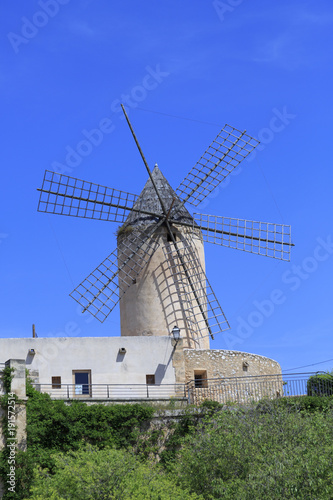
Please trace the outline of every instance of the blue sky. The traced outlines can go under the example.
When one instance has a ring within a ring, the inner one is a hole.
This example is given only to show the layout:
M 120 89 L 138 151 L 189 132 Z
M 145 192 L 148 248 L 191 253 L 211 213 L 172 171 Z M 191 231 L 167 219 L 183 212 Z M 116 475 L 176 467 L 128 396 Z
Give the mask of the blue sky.
M 151 168 L 156 163 L 175 189 L 226 122 L 261 140 L 261 147 L 198 208 L 204 213 L 290 224 L 294 245 L 291 262 L 282 262 L 209 244 L 205 245 L 207 275 L 232 327 L 228 334 L 217 337 L 210 347 L 235 349 L 265 355 L 279 361 L 285 370 L 312 364 L 333 358 L 332 274 L 333 260 L 331 135 L 332 131 L 332 48 L 333 6 L 329 0 L 317 1 L 229 0 L 217 2 L 192 0 L 155 2 L 71 0 L 3 1 L 0 7 L 2 118 L 1 122 L 2 154 L 0 211 L 0 270 L 1 337 L 29 337 L 34 322 L 39 336 L 119 336 L 119 309 L 115 310 L 103 324 L 81 313 L 69 294 L 116 246 L 116 224 L 37 213 L 38 192 L 45 169 L 63 169 L 71 176 L 139 194 L 148 178 L 126 123 L 119 112 L 119 101 L 127 103 L 130 118 Z M 296 371 L 333 369 L 332 361 Z

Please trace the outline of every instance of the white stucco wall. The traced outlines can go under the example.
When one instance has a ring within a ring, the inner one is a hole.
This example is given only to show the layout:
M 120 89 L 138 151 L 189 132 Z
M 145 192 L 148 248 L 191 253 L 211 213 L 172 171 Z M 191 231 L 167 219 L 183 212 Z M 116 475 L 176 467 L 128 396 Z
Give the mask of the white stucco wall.
M 0 339 L 0 361 L 11 359 L 25 359 L 28 370 L 39 370 L 39 384 L 50 384 L 52 376 L 61 376 L 61 384 L 73 384 L 73 370 L 91 370 L 91 384 L 146 384 L 146 374 L 155 374 L 155 384 L 175 384 L 175 378 L 174 369 L 172 365 L 172 354 L 173 350 L 170 337 L 119 337 L 79 338 L 63 337 L 61 338 L 26 338 Z M 125 348 L 127 352 L 123 355 L 118 353 L 120 348 Z M 29 349 L 35 349 L 35 355 L 29 354 Z

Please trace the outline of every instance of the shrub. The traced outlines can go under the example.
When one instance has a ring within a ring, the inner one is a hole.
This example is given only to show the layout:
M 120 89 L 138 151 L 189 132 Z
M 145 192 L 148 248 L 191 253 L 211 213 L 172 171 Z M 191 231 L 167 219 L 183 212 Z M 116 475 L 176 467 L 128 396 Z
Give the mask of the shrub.
M 210 420 L 201 424 L 195 432 L 186 436 L 174 462 L 171 471 L 179 484 L 204 496 L 205 500 L 230 498 L 245 499 L 302 499 L 317 498 L 323 500 L 331 500 L 333 496 L 333 412 L 297 412 L 290 409 L 272 405 L 270 411 L 252 409 L 226 410 L 214 413 Z
M 207 400 L 206 398 L 200 405 L 201 408 L 204 408 L 210 410 L 216 410 L 222 408 L 223 406 L 222 404 L 216 401 L 212 400 Z
M 324 374 L 320 374 L 314 375 L 309 378 L 307 382 L 307 396 L 333 396 L 333 375 L 327 373 Z
M 35 470 L 34 485 L 31 490 L 32 494 L 29 498 L 36 500 L 52 499 L 57 500 L 84 500 L 93 499 L 146 500 L 146 499 L 157 500 L 203 500 L 199 495 L 193 494 L 178 486 L 164 473 L 158 469 L 142 463 L 127 451 L 106 448 L 102 450 L 91 446 L 76 451 L 64 454 L 58 454 L 54 456 L 56 466 L 53 475 L 47 470 Z

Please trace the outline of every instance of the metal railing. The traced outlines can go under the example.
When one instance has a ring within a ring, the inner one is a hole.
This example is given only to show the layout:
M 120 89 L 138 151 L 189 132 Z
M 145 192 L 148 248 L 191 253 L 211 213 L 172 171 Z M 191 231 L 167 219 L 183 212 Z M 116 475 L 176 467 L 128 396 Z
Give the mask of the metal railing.
M 162 400 L 179 399 L 188 403 L 198 405 L 205 400 L 213 400 L 222 403 L 233 403 L 246 404 L 268 398 L 272 399 L 283 397 L 310 395 L 317 395 L 322 396 L 333 395 L 333 376 L 325 374 L 323 379 L 308 380 L 315 375 L 323 375 L 324 372 L 311 373 L 281 374 L 250 376 L 194 380 L 184 384 L 159 384 L 154 385 L 144 384 L 65 384 L 61 383 L 45 384 L 32 383 L 33 387 L 40 392 L 47 393 L 54 399 L 70 400 L 75 399 L 99 399 L 120 401 L 141 400 Z
M 183 399 L 187 397 L 187 393 L 184 384 L 162 384 L 158 385 L 140 384 L 51 384 L 43 384 L 33 383 L 32 385 L 37 391 L 49 394 L 52 399 L 88 399 L 129 400 L 144 399 L 165 400 L 173 398 Z
M 315 375 L 324 374 L 324 372 L 309 373 L 289 374 L 282 374 L 255 376 L 250 376 L 197 380 L 193 380 L 187 384 L 188 399 L 189 403 L 198 405 L 205 400 L 212 400 L 217 401 L 223 404 L 231 402 L 236 403 L 249 403 L 257 401 L 267 398 L 272 399 L 283 397 L 308 395 L 318 395 L 320 396 L 333 395 L 333 376 L 328 375 L 326 379 L 309 383 L 309 378 Z

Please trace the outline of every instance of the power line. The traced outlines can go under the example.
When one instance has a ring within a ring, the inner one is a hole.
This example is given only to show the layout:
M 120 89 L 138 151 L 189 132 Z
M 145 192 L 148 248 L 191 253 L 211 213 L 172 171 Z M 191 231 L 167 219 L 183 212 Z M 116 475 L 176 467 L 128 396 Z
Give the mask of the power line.
M 333 361 L 333 358 L 325 361 L 324 361 L 311 364 L 298 367 L 290 369 L 284 370 L 283 371 L 283 372 L 295 370 L 308 367 L 315 366 L 321 364 L 327 363 L 328 362 Z
M 216 126 L 221 127 L 221 124 L 218 124 L 210 122 L 203 121 L 175 115 L 170 114 L 156 111 L 151 110 L 139 107 L 136 107 L 135 109 L 156 114 L 160 114 L 161 115 L 184 120 L 200 123 L 208 125 L 212 125 Z

